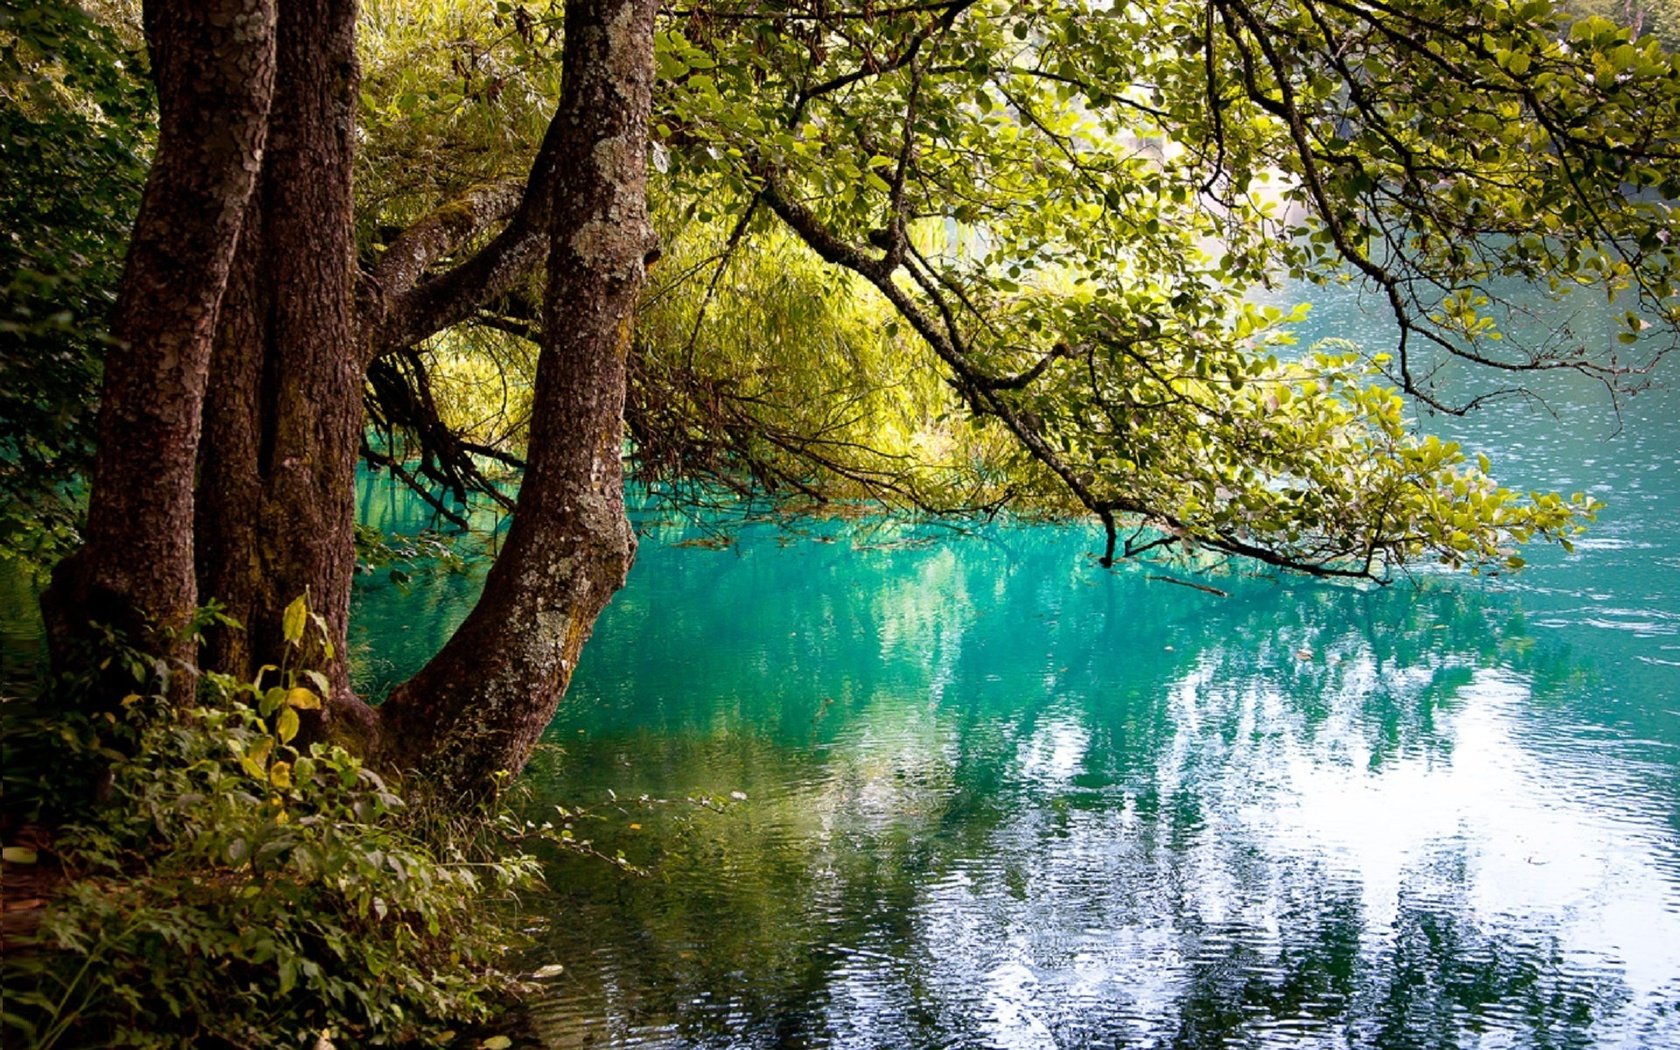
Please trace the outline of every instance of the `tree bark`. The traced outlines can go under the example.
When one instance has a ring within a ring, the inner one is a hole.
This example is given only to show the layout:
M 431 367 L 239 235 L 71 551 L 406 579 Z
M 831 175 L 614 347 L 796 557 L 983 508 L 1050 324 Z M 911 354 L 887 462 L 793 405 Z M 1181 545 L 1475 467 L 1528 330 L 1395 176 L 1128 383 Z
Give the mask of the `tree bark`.
M 634 306 L 652 241 L 645 207 L 647 142 L 652 80 L 652 26 L 658 0 L 572 0 L 567 6 L 560 113 L 563 133 L 549 228 L 549 272 L 527 469 L 505 549 L 491 570 L 480 602 L 440 653 L 386 702 L 381 712 L 388 764 L 415 769 L 427 783 L 447 794 L 476 794 L 492 786 L 495 772 L 522 767 L 568 686 L 579 652 L 603 606 L 624 581 L 636 546 L 622 504 L 623 403 Z
M 215 358 L 215 389 L 207 400 L 198 525 L 200 593 L 220 600 L 244 630 L 217 632 L 207 656 L 209 665 L 247 678 L 262 664 L 280 664 L 284 648 L 279 617 L 289 601 L 307 592 L 311 608 L 326 620 L 333 656 L 315 648 L 305 655 L 309 665 L 329 675 L 335 700 L 351 704 L 345 650 L 354 556 L 354 475 L 361 423 L 361 343 L 356 325 L 353 186 L 356 0 L 290 0 L 280 14 L 275 95 L 268 153 L 220 321 Z
M 150 0 L 144 7 L 145 28 L 159 97 L 159 138 L 124 271 L 112 329 L 121 345 L 107 359 L 102 394 L 99 448 L 92 475 L 85 547 L 60 565 L 43 603 L 60 668 L 75 660 L 76 642 L 87 639 L 90 619 L 114 624 L 151 651 L 190 662 L 190 640 L 180 634 L 197 602 L 194 569 L 194 472 L 214 325 L 245 211 L 263 155 L 275 77 L 276 10 L 273 0 Z
M 201 598 L 219 598 L 245 629 L 213 638 L 212 665 L 245 677 L 283 655 L 280 611 L 301 592 L 326 622 L 334 657 L 309 659 L 333 679 L 322 731 L 391 768 L 420 770 L 445 795 L 477 795 L 523 764 L 563 694 L 597 615 L 624 580 L 636 546 L 622 506 L 623 407 L 633 311 L 653 241 L 646 213 L 646 168 L 656 0 L 574 0 L 568 5 L 562 100 L 526 191 L 504 235 L 455 273 L 414 284 L 454 225 L 416 230 L 406 271 L 397 274 L 403 320 L 449 314 L 450 304 L 499 287 L 546 254 L 549 268 L 528 466 L 512 529 L 478 606 L 441 653 L 376 712 L 349 693 L 344 642 L 354 561 L 353 495 L 364 367 L 390 323 L 382 310 L 358 319 L 351 188 L 355 92 L 355 0 L 295 0 L 277 15 L 271 0 L 225 0 L 197 6 L 158 0 L 146 9 L 163 114 L 158 155 L 135 236 L 117 319 L 128 348 L 111 359 L 87 546 L 61 572 L 64 622 L 128 610 L 131 624 L 177 628 Z
M 565 139 L 567 125 L 558 112 L 547 128 L 517 204 L 502 230 L 482 249 L 447 272 L 421 281 L 425 258 L 410 266 L 399 249 L 429 240 L 420 227 L 446 225 L 426 218 L 394 243 L 379 267 L 374 299 L 379 308 L 367 320 L 369 339 L 366 351 L 369 359 L 404 350 L 438 331 L 466 320 L 477 306 L 506 293 L 542 264 L 548 249 L 550 208 L 555 195 L 560 162 L 567 146 Z
M 199 457 L 200 492 L 196 502 L 195 549 L 199 592 L 221 604 L 224 612 L 242 625 L 250 622 L 264 587 L 265 559 L 255 543 L 264 502 L 262 481 L 257 469 L 266 334 L 269 300 L 262 263 L 262 195 L 259 188 L 249 206 L 218 318 L 211 363 L 212 379 L 206 394 Z M 245 628 L 214 626 L 207 631 L 200 658 L 204 666 L 248 681 L 257 667 Z

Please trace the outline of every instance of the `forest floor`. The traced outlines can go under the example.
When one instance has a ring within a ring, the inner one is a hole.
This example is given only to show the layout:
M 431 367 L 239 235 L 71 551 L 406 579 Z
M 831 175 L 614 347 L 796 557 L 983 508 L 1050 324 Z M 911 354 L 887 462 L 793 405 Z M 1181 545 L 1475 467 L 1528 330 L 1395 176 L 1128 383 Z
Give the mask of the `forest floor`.
M 0 863 L 0 953 L 21 949 L 38 927 L 45 908 L 67 880 L 66 873 L 53 854 L 51 831 L 37 825 L 25 825 L 6 836 L 4 861 Z

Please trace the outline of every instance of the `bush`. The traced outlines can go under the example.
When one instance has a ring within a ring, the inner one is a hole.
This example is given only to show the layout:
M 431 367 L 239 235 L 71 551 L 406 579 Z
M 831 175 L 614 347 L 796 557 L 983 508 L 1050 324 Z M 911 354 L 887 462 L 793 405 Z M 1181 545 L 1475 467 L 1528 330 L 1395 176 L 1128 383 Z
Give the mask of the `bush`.
M 298 748 L 299 711 L 319 706 L 319 696 L 299 676 L 282 673 L 285 684 L 268 689 L 212 678 L 211 701 L 190 710 L 171 709 L 161 696 L 129 695 L 119 715 L 107 715 L 107 737 L 131 729 L 126 746 L 101 749 L 111 762 L 105 799 L 90 818 L 60 830 L 55 847 L 71 879 L 44 916 L 30 951 L 7 951 L 3 1023 L 29 1045 L 298 1047 L 338 1039 L 349 1045 L 446 1042 L 452 1028 L 485 1020 L 516 982 L 500 966 L 511 941 L 516 891 L 539 882 L 538 861 L 506 846 L 525 827 L 504 812 L 453 823 L 408 807 L 390 784 L 340 748 L 317 743 Z

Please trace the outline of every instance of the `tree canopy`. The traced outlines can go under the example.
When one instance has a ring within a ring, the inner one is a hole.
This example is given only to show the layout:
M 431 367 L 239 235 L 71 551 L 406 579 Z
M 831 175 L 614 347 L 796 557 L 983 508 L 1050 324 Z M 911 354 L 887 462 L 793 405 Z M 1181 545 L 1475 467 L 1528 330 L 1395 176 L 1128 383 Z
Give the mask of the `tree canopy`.
M 929 509 L 1084 509 L 1111 525 L 1110 558 L 1166 544 L 1237 553 L 1315 573 L 1379 576 L 1418 557 L 1474 566 L 1515 558 L 1514 544 L 1539 536 L 1565 539 L 1591 509 L 1588 501 L 1506 492 L 1462 449 L 1418 436 L 1406 402 L 1450 413 L 1527 391 L 1527 372 L 1574 369 L 1619 390 L 1638 387 L 1671 338 L 1674 253 L 1669 248 L 1675 68 L 1656 37 L 1546 4 L 1140 3 L 1122 5 L 941 3 L 849 11 L 827 5 L 734 3 L 667 8 L 657 38 L 655 217 L 667 246 L 638 339 L 629 410 L 634 467 L 649 481 L 710 481 L 816 499 L 870 496 Z M 407 104 L 522 111 L 534 91 L 528 71 L 557 28 L 535 9 L 506 5 L 476 25 L 467 13 L 433 13 L 459 32 L 444 89 Z M 1278 279 L 1359 282 L 1393 315 L 1394 345 L 1304 350 L 1291 344 L 1288 316 L 1249 300 Z M 1518 281 L 1564 297 L 1591 287 L 1615 301 L 1625 342 L 1596 346 L 1557 332 L 1536 340 L 1508 322 L 1506 297 Z M 463 353 L 507 357 L 505 338 L 471 349 L 460 331 L 429 351 L 459 369 Z M 477 316 L 481 328 L 516 333 L 531 317 L 515 298 Z M 846 310 L 875 320 L 825 352 Z M 470 135 L 439 147 L 476 164 L 483 141 Z M 1501 379 L 1461 394 L 1467 364 Z M 819 275 L 819 262 L 851 273 L 849 284 Z

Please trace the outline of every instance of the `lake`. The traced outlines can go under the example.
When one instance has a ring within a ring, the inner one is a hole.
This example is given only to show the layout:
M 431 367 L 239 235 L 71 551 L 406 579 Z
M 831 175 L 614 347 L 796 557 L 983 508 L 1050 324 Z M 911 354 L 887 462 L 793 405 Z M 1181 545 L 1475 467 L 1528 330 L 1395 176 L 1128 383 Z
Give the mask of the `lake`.
M 532 1025 L 552 1047 L 1177 1047 L 1680 1047 L 1680 392 L 1661 388 L 1628 400 L 1618 421 L 1591 382 L 1549 383 L 1549 410 L 1513 401 L 1467 419 L 1425 421 L 1487 452 L 1510 484 L 1592 492 L 1609 506 L 1574 555 L 1536 550 L 1525 572 L 1488 579 L 1425 571 L 1380 589 L 1237 572 L 1202 578 L 1226 598 L 1153 577 L 1192 578 L 1180 567 L 1094 564 L 1101 536 L 1089 527 L 991 527 L 970 535 L 910 524 L 751 526 L 721 549 L 706 525 L 641 515 L 642 546 L 628 585 L 601 618 L 570 693 L 527 777 L 537 818 L 564 806 L 577 835 L 648 870 L 638 878 L 586 857 L 555 857 L 548 892 L 525 900 L 536 945 L 528 964 L 565 966 L 532 1006 Z M 483 579 L 476 570 L 359 581 L 357 683 L 372 695 L 414 670 L 465 614 Z M 29 581 L 0 572 L 0 679 L 24 678 L 38 638 Z M 1382 347 L 1387 327 L 1349 294 L 1322 294 L 1307 339 L 1340 334 Z M 428 509 L 384 478 L 366 478 L 360 493 L 363 520 L 402 531 L 426 525 Z
M 1156 578 L 1184 569 L 1094 564 L 1100 536 L 1086 527 L 992 527 L 971 535 L 914 525 L 750 527 L 720 550 L 703 526 L 646 515 L 631 581 L 604 614 L 530 776 L 538 816 L 564 805 L 578 835 L 649 870 L 636 878 L 584 857 L 556 860 L 549 895 L 526 900 L 538 944 L 531 965 L 563 964 L 532 1011 L 543 1040 L 554 1047 L 1680 1047 L 1680 396 L 1667 389 L 1632 398 L 1617 421 L 1591 382 L 1549 384 L 1550 411 L 1511 401 L 1467 420 L 1428 421 L 1488 453 L 1508 484 L 1592 492 L 1609 506 L 1575 554 L 1537 550 L 1523 573 L 1486 579 L 1424 571 L 1384 588 L 1338 586 L 1240 571 L 1207 579 L 1225 598 Z M 416 667 L 467 611 L 479 575 L 424 576 L 404 589 L 374 576 L 360 590 L 361 683 L 372 692 Z M 1387 327 L 1349 294 L 1327 295 L 1308 332 L 1383 344 Z M 384 525 L 419 525 L 425 511 L 381 481 L 367 483 L 363 516 Z

